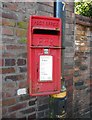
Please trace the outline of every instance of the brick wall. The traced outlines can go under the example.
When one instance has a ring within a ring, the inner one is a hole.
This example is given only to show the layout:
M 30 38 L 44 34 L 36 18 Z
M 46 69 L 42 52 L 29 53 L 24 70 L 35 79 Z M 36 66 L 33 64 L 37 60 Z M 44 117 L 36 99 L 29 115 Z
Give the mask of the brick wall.
M 32 2 L 14 2 L 16 3 L 10 2 L 2 2 L 2 4 L 0 7 L 0 8 L 2 11 L 2 45 L 0 45 L 0 49 L 2 49 L 2 59 L 0 59 L 0 64 L 2 64 L 2 69 L 0 66 L 0 74 L 2 74 L 2 114 L 3 118 L 38 118 L 47 117 L 48 115 L 48 96 L 38 97 L 30 97 L 27 92 L 27 94 L 18 96 L 17 94 L 17 90 L 21 88 L 28 88 L 27 79 L 27 51 L 26 44 L 27 34 L 26 36 L 27 30 L 27 26 L 28 20 L 30 15 L 38 15 L 49 16 L 53 16 L 53 3 L 48 3 L 42 2 L 44 3 Z
M 65 37 L 64 44 L 65 48 L 64 52 L 64 56 L 63 60 L 64 58 L 64 64 L 63 62 L 64 66 L 64 75 L 65 81 L 67 92 L 67 103 L 66 107 L 67 105 L 66 110 L 67 114 L 67 118 L 71 118 L 73 113 L 73 80 L 74 64 L 74 48 L 75 50 L 74 43 L 74 27 L 75 27 L 74 23 L 75 25 L 74 20 L 75 15 L 74 12 L 74 3 L 70 2 L 68 3 L 67 1 L 66 6 L 66 19 L 65 23 L 66 21 L 65 28 Z
M 91 94 L 92 94 L 92 83 L 91 79 L 92 81 L 91 71 L 92 73 L 91 68 L 92 70 L 91 64 L 92 52 L 91 54 L 92 49 L 91 51 L 92 44 L 91 46 L 92 38 L 92 19 L 90 18 L 78 15 L 76 15 L 76 19 L 75 36 L 75 50 L 74 63 L 75 61 L 74 68 L 74 79 L 73 77 L 74 82 L 73 93 L 74 97 L 73 102 L 74 106 L 73 107 L 74 117 L 78 118 L 85 117 L 83 118 L 87 117 L 90 118 L 90 108 L 92 108 L 92 104 L 91 100 L 92 96 Z

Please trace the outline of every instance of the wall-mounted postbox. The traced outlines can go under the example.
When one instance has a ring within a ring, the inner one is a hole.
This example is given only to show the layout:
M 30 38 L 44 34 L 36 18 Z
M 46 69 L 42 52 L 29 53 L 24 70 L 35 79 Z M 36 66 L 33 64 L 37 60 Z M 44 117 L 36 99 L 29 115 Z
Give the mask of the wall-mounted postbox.
M 35 16 L 31 16 L 29 20 L 28 31 L 28 40 L 27 44 L 28 48 L 27 54 L 28 52 L 28 77 L 29 89 L 30 95 L 34 96 L 41 95 L 48 95 L 52 94 L 59 93 L 61 88 L 61 82 L 60 78 L 61 74 L 61 19 L 57 18 L 49 17 Z

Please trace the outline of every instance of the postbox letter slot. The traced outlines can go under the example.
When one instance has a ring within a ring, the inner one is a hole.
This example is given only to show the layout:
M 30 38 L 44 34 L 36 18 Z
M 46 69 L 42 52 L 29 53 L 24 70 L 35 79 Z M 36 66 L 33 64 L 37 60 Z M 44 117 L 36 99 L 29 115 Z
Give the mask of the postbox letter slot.
M 33 29 L 33 34 L 39 34 L 52 35 L 59 35 L 60 31 L 55 30 L 51 30 L 41 29 Z

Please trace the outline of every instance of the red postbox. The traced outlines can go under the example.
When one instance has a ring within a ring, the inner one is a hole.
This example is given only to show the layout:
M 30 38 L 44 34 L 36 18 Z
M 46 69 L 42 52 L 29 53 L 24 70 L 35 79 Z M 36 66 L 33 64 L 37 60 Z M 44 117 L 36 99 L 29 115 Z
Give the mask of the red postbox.
M 54 93 L 59 93 L 61 88 L 61 79 L 60 81 L 61 73 L 61 36 L 61 19 L 57 18 L 41 16 L 31 16 L 29 20 L 28 31 L 28 40 L 27 45 L 28 49 L 27 54 L 28 52 L 28 76 L 29 92 L 31 96 L 45 95 L 56 94 Z

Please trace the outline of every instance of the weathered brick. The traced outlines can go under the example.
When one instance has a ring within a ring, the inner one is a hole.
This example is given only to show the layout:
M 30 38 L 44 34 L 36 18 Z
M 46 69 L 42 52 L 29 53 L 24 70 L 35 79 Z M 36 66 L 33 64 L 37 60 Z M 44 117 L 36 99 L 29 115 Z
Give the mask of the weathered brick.
M 9 3 L 4 2 L 3 4 L 3 8 L 7 10 L 8 10 L 8 9 L 12 11 L 16 11 L 18 7 L 17 4 L 18 3 L 13 3 L 15 4 L 8 2 Z
M 18 56 L 17 57 L 27 58 L 27 53 L 20 53 L 16 55 Z
M 67 94 L 68 99 L 69 97 L 73 97 L 73 85 L 69 86 L 68 85 Z
M 81 63 L 80 70 L 87 70 L 88 66 L 86 65 L 87 64 L 83 65 Z
M 50 113 L 48 112 L 50 112 L 48 108 L 47 110 L 45 110 L 44 114 L 44 118 L 50 118 Z
M 13 30 L 15 29 L 11 28 L 2 28 L 2 34 L 5 35 L 13 36 L 14 34 Z
M 0 66 L 4 66 L 4 59 L 0 59 Z
M 71 86 L 73 85 L 73 81 L 70 79 L 71 80 L 66 80 L 65 83 L 66 87 Z
M 4 50 L 5 49 L 5 45 L 0 45 L 0 50 Z
M 42 111 L 40 112 L 37 113 L 37 118 L 44 118 L 44 111 Z
M 37 11 L 37 15 L 44 16 L 53 16 L 53 14 L 42 11 Z
M 20 81 L 19 84 L 19 88 L 27 87 L 28 85 L 27 81 Z
M 14 59 L 5 59 L 5 66 L 14 66 L 16 64 L 16 60 Z
M 25 29 L 16 29 L 16 35 L 19 37 L 25 37 L 27 32 Z
M 76 77 L 80 76 L 80 71 L 79 70 L 74 72 L 74 76 Z
M 25 49 L 25 46 L 21 45 L 8 45 L 6 46 L 7 50 L 20 50 Z
M 66 69 L 68 70 L 64 70 L 64 75 L 66 76 L 73 75 L 74 71 L 73 69 L 68 69 L 70 70 Z
M 52 14 L 53 12 L 53 8 L 49 6 L 44 7 L 46 6 L 44 5 L 39 3 L 37 6 L 37 11 L 42 11 L 47 12 L 51 11 Z
M 36 113 L 34 113 L 30 115 L 29 114 L 28 119 L 33 119 L 31 118 L 36 119 Z
M 36 101 L 37 100 L 30 100 L 29 102 L 29 106 L 35 105 Z
M 45 105 L 38 106 L 38 111 L 42 111 L 43 110 L 48 109 L 48 104 L 43 104 Z
M 70 76 L 65 76 L 65 81 L 68 80 L 73 80 L 73 75 L 68 75 Z
M 12 58 L 15 57 L 15 53 L 9 52 L 4 52 L 2 55 L 2 57 L 6 58 L 4 57 L 8 58 Z
M 4 88 L 3 87 L 3 91 L 4 89 L 7 90 L 11 89 L 15 89 L 16 86 L 15 82 L 11 81 L 10 82 L 8 81 L 9 82 L 5 82 L 2 84 Z
M 41 2 L 43 3 L 39 3 L 41 4 L 53 7 L 54 5 L 54 3 L 52 2 Z
M 24 75 L 20 74 L 22 75 L 14 75 L 6 76 L 5 78 L 6 82 L 8 79 L 15 81 L 23 80 L 24 79 Z
M 15 26 L 15 22 L 9 19 L 4 19 L 3 17 L 2 21 L 2 25 L 5 26 L 9 26 L 14 27 Z
M 27 95 L 19 96 L 18 100 L 19 98 L 19 101 L 25 101 L 30 99 L 30 98 L 29 94 L 25 94 Z
M 3 116 L 7 114 L 8 110 L 7 107 L 2 107 L 2 114 Z
M 6 99 L 2 101 L 2 105 L 4 106 L 8 106 L 13 105 L 16 103 L 16 99 L 14 98 L 8 98 L 10 99 Z
M 37 102 L 39 106 L 40 105 L 43 105 L 44 103 L 47 104 L 50 102 L 48 100 L 50 99 L 48 97 L 44 97 L 44 98 L 41 99 L 40 97 Z
M 75 64 L 76 66 L 80 66 L 81 64 L 81 60 L 79 59 L 77 60 L 75 60 Z
M 73 65 L 71 65 L 65 64 L 64 67 L 66 69 L 72 69 L 73 67 Z
M 17 61 L 17 65 L 20 66 L 26 65 L 26 60 L 24 59 L 18 59 Z
M 27 67 L 19 67 L 21 73 L 22 72 L 27 72 Z
M 2 17 L 5 18 L 17 20 L 18 17 L 15 13 L 11 12 L 2 12 Z
M 19 110 L 16 114 L 17 118 L 21 118 L 20 119 L 26 120 L 26 115 L 22 114 Z M 15 112 L 16 112 L 16 111 L 15 110 Z
M 10 112 L 16 111 L 26 107 L 27 105 L 26 101 L 25 103 L 21 102 L 23 103 L 19 103 L 16 105 L 9 107 L 8 110 Z
M 2 98 L 2 92 L 0 92 L 0 101 Z M 0 102 L 0 107 L 1 105 L 1 100 Z
M 15 68 L 11 67 L 7 68 L 2 68 L 2 74 L 13 73 L 15 72 Z
M 28 114 L 34 112 L 35 112 L 35 107 L 31 107 L 31 108 L 21 111 L 23 114 Z
M 8 115 L 8 118 L 12 118 L 10 119 L 15 118 L 16 118 L 16 112 L 14 113 L 12 113 Z
M 2 43 L 15 43 L 15 39 L 14 38 L 10 36 L 11 37 L 6 37 L 2 36 Z
M 16 89 L 15 88 L 11 88 L 10 90 L 7 89 L 5 93 L 5 97 L 3 98 L 10 98 L 15 96 L 16 94 Z M 11 92 L 12 90 L 12 94 Z

